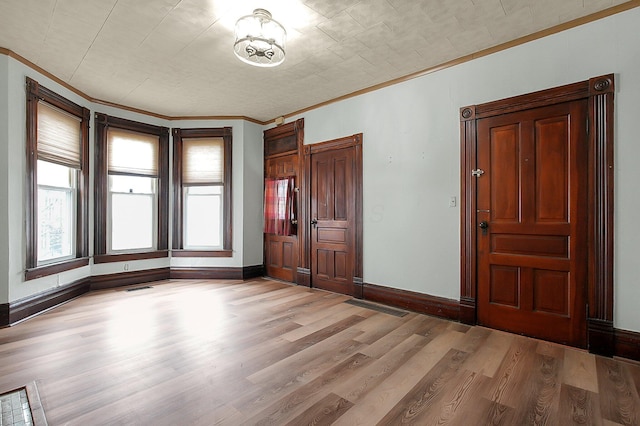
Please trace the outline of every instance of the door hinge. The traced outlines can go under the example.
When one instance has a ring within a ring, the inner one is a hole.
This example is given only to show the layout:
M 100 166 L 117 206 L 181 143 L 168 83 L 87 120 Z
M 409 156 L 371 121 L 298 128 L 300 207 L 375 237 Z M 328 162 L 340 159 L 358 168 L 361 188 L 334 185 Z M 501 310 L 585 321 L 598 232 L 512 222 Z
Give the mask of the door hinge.
M 472 176 L 477 177 L 479 177 L 485 173 L 484 170 L 480 169 L 476 169 L 472 170 Z

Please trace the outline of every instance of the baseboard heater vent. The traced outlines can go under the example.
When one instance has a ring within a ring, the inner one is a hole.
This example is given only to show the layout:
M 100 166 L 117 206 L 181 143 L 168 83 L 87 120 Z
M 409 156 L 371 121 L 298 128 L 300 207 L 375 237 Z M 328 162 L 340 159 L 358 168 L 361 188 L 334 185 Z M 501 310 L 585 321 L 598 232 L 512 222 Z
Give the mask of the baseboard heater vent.
M 154 287 L 150 286 L 139 286 L 141 287 L 137 287 L 126 289 L 127 292 L 131 292 L 136 291 L 150 289 Z
M 395 316 L 398 317 L 403 317 L 408 314 L 408 312 L 392 308 L 355 299 L 346 300 L 345 303 L 356 306 Z

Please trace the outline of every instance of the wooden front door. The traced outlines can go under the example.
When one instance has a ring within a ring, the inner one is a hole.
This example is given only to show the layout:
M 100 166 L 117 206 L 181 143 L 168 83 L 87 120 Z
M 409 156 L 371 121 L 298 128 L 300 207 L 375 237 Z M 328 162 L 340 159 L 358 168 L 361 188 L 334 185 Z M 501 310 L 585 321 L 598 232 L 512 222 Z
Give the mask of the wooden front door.
M 313 286 L 335 292 L 351 295 L 355 294 L 354 280 L 356 255 L 355 250 L 356 222 L 356 147 L 350 147 L 311 154 L 311 277 Z
M 587 128 L 588 102 L 585 99 L 485 118 L 477 121 L 477 192 L 476 239 L 478 286 L 478 322 L 491 327 L 539 338 L 581 347 L 586 345 L 586 303 L 588 252 L 588 149 Z

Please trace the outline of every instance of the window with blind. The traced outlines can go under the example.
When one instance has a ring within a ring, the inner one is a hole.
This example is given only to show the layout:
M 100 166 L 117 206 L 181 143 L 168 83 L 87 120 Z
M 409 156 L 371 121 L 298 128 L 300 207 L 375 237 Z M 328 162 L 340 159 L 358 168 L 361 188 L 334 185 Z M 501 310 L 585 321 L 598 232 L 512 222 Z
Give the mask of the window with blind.
M 167 256 L 160 252 L 167 249 L 168 221 L 168 129 L 96 113 L 96 228 L 95 247 L 96 255 L 93 260 L 97 263 L 122 260 L 118 255 L 128 255 L 127 259 L 132 259 Z
M 150 251 L 156 249 L 155 230 L 157 226 L 157 193 L 159 136 L 147 135 L 120 129 L 107 128 L 107 147 L 108 151 L 107 166 L 109 179 L 108 220 L 107 230 L 108 242 L 107 252 L 134 251 Z
M 28 182 L 26 279 L 32 279 L 88 264 L 88 203 L 87 196 L 88 174 L 88 129 L 89 111 L 40 85 L 37 81 L 27 78 L 27 174 Z
M 174 207 L 173 256 L 231 256 L 231 153 L 232 135 L 231 128 L 218 128 L 204 129 L 173 129 L 174 145 Z

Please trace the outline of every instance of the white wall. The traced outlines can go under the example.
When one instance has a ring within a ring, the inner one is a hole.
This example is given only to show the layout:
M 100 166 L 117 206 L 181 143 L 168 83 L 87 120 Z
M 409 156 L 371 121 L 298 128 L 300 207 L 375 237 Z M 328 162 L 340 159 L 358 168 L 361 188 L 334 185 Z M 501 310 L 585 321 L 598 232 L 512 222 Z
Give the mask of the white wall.
M 640 39 L 638 35 L 640 7 L 592 23 L 431 74 L 305 113 L 305 143 L 315 143 L 363 132 L 364 192 L 364 281 L 454 299 L 459 299 L 460 272 L 459 207 L 448 208 L 449 196 L 460 196 L 459 108 L 584 80 L 601 74 L 616 73 L 615 140 L 615 327 L 640 331 L 640 287 L 637 283 L 640 265 L 636 257 L 640 241 L 637 223 L 640 201 L 638 194 L 640 147 L 636 122 L 640 116 Z
M 4 201 L 0 203 L 0 304 L 8 302 L 8 274 L 4 272 L 8 270 L 9 247 L 8 240 L 8 214 L 9 210 L 8 199 L 8 113 L 9 106 L 8 91 L 8 57 L 0 54 L 0 200 Z

